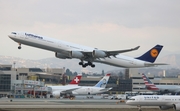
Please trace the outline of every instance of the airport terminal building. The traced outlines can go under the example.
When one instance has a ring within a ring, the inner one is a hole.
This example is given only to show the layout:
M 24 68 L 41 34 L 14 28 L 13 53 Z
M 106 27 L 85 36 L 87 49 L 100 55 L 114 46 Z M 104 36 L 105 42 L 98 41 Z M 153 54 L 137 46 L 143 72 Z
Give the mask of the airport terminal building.
M 1 65 L 0 70 L 0 97 L 10 95 L 8 96 L 17 97 L 33 97 L 37 96 L 35 92 L 38 92 L 38 95 L 45 96 L 50 95 L 51 93 L 51 89 L 47 86 L 56 85 L 64 85 L 69 83 L 74 77 L 75 76 L 67 76 L 64 74 L 66 69 L 62 68 L 43 69 L 37 68 L 18 68 L 16 69 L 12 68 L 12 65 Z M 137 69 L 127 69 L 125 70 L 125 74 L 123 77 L 111 74 L 110 78 L 108 82 L 107 87 L 114 87 L 106 94 L 119 94 L 127 92 L 127 91 L 132 92 L 149 92 L 145 87 L 143 79 L 141 74 L 139 74 Z M 171 85 L 180 85 L 180 79 L 178 78 L 154 78 L 154 76 L 150 74 L 146 75 L 156 84 L 161 84 L 166 85 L 164 84 Z M 84 86 L 92 86 L 96 84 L 103 76 L 88 76 L 86 77 L 82 77 L 79 85 Z

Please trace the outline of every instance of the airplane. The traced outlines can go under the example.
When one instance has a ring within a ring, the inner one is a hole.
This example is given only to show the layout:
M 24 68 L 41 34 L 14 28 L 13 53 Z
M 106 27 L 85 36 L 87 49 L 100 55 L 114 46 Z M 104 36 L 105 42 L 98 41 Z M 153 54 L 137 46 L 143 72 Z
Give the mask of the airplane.
M 79 83 L 82 76 L 83 75 L 78 75 L 75 77 L 74 78 L 68 85 L 60 86 L 47 86 L 50 87 L 52 90 L 52 95 L 57 98 L 64 95 L 71 94 L 73 90 L 75 90 L 81 87 L 77 85 L 79 84 Z M 57 94 L 58 96 L 59 97 L 56 96 Z
M 165 110 L 173 108 L 176 111 L 180 111 L 180 96 L 172 95 L 137 95 L 139 96 L 134 96 L 127 100 L 126 103 L 128 105 L 137 106 L 139 110 L 140 111 L 142 111 L 141 106 L 160 106 L 158 107 L 162 110 Z
M 106 74 L 96 85 L 92 86 L 78 86 L 80 87 L 72 91 L 72 95 L 92 95 L 101 93 L 106 92 L 112 89 L 113 88 L 106 88 L 106 86 L 108 82 L 110 75 L 111 74 Z M 55 92 L 53 96 L 58 97 L 56 98 L 60 97 L 60 92 L 57 92 L 56 94 Z
M 144 81 L 145 85 L 147 89 L 155 92 L 159 92 L 160 94 L 171 93 L 176 93 L 176 95 L 179 91 L 180 93 L 180 86 L 178 85 L 156 85 L 153 83 L 152 82 L 145 74 L 142 74 L 142 77 Z
M 95 67 L 95 63 L 94 65 L 93 62 L 103 63 L 106 64 L 119 67 L 128 68 L 135 68 L 150 67 L 160 65 L 166 65 L 168 64 L 160 63 L 154 63 L 160 52 L 163 47 L 162 45 L 157 45 L 151 49 L 141 56 L 136 58 L 128 57 L 129 56 L 124 56 L 119 53 L 123 53 L 133 51 L 139 49 L 140 45 L 134 48 L 122 50 L 108 51 L 104 50 L 100 50 L 96 48 L 89 47 L 64 41 L 51 38 L 26 32 L 17 32 L 15 31 L 8 35 L 12 40 L 13 40 L 19 44 L 18 49 L 21 49 L 21 44 L 43 49 L 55 52 L 55 57 L 62 59 L 71 59 L 75 58 L 80 60 L 79 65 L 80 65 L 84 68 L 88 66 Z M 83 61 L 87 61 L 86 63 Z
M 110 75 L 111 74 L 106 74 L 96 85 L 92 86 L 81 86 L 81 88 L 77 89 L 72 92 L 74 95 L 91 95 L 103 93 L 108 91 L 112 89 L 112 87 L 108 88 L 106 88 L 106 86 L 108 82 Z

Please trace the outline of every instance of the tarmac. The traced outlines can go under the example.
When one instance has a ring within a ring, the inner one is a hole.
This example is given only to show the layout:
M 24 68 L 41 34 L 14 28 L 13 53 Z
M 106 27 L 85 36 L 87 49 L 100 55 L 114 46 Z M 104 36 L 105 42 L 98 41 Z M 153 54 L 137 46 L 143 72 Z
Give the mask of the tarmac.
M 22 99 L 6 98 L 2 99 L 0 99 L 0 111 L 93 111 L 91 110 L 96 111 L 120 111 L 118 110 L 127 111 L 138 111 L 138 109 L 136 106 L 132 106 L 126 105 L 124 101 L 117 100 L 101 99 L 76 99 L 72 100 L 68 99 L 30 99 L 24 98 Z M 153 106 L 153 107 L 148 106 L 146 107 L 142 107 L 142 110 L 145 111 L 160 111 L 160 110 L 157 106 Z M 172 110 L 165 110 L 168 111 L 174 111 Z

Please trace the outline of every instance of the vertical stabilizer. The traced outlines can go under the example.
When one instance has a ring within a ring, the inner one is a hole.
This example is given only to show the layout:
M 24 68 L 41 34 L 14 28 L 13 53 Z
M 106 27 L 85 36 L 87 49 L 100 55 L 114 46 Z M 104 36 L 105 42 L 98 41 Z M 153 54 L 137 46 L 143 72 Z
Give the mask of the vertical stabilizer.
M 69 84 L 70 85 L 78 85 L 81 79 L 82 75 L 78 75 L 75 77 L 74 78 Z
M 142 77 L 144 81 L 145 85 L 148 90 L 159 90 L 155 85 L 155 84 L 151 82 L 149 78 L 144 74 L 142 74 Z
M 163 47 L 162 45 L 157 45 L 155 46 L 151 49 L 145 53 L 141 56 L 136 58 L 136 59 L 143 60 L 144 61 L 153 63 L 155 61 Z
M 107 74 L 93 87 L 96 87 L 105 88 L 108 82 L 110 75 L 111 74 Z

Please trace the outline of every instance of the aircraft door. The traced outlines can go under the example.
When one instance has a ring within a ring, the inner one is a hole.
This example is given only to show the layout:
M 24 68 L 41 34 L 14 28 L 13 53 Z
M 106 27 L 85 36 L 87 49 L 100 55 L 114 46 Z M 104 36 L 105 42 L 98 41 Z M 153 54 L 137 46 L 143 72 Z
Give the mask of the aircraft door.
M 28 37 L 25 33 L 24 35 L 24 38 L 27 39 L 28 39 Z

